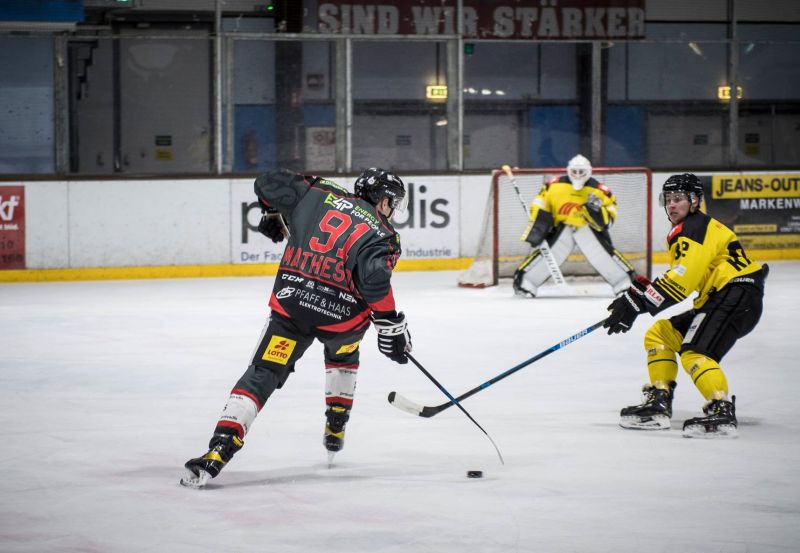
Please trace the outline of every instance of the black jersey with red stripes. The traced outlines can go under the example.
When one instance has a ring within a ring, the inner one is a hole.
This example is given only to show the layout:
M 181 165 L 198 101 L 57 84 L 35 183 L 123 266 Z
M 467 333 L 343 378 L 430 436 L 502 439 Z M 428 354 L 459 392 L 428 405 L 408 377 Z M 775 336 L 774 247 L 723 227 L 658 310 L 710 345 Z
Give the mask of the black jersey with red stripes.
M 390 281 L 392 272 L 401 253 L 400 237 L 387 217 L 380 213 L 374 205 L 329 180 L 282 171 L 273 171 L 258 177 L 255 182 L 255 192 L 262 204 L 277 209 L 286 219 L 290 234 L 279 268 L 269 304 L 273 310 L 296 321 L 300 326 L 335 332 L 341 332 L 366 325 L 371 312 L 395 312 L 395 304 Z

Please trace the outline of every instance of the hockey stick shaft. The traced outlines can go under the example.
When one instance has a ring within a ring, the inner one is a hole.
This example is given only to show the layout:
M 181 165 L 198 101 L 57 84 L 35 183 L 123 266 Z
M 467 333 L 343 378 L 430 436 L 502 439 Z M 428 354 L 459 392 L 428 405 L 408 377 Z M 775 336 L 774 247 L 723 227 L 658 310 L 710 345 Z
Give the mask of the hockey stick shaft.
M 504 465 L 504 460 L 498 447 L 485 429 L 472 417 L 468 411 L 461 406 L 458 399 L 453 397 L 447 389 L 443 385 L 438 382 L 436 378 L 419 363 L 412 355 L 407 353 L 407 356 L 417 368 L 447 396 L 450 401 L 447 406 L 454 404 L 483 432 L 493 445 L 497 453 L 501 463 Z
M 587 335 L 603 325 L 606 319 L 599 321 L 530 358 L 496 376 L 463 394 L 454 398 L 434 381 L 451 401 L 435 406 L 423 406 L 416 404 L 393 392 L 389 393 L 389 402 L 400 409 L 419 416 L 429 418 L 456 404 L 462 409 L 460 402 L 483 390 L 554 352 Z M 420 367 L 427 376 L 432 377 Z M 409 356 L 412 361 L 417 362 Z
M 556 284 L 561 286 L 566 285 L 563 275 L 558 264 L 555 260 L 547 242 L 545 238 L 539 246 L 539 250 L 553 279 Z M 503 165 L 502 169 L 510 180 L 521 204 L 528 217 L 531 217 L 527 205 L 523 198 L 515 177 L 509 165 Z

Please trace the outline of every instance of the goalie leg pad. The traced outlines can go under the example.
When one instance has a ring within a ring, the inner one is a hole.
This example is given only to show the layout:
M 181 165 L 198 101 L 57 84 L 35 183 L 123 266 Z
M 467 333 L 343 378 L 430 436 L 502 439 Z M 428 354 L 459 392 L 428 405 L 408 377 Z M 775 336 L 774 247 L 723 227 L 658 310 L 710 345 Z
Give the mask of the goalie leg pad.
M 541 254 L 537 251 L 531 256 L 527 258 L 519 268 L 518 271 L 523 282 L 520 283 L 522 289 L 535 295 L 539 287 L 551 277 L 550 273 L 547 267 L 547 263 Z M 572 227 L 562 225 L 552 238 L 548 239 L 550 250 L 556 263 L 561 266 L 572 251 L 575 244 Z
M 617 250 L 609 251 L 596 234 L 589 226 L 584 226 L 574 232 L 574 240 L 589 262 L 613 289 L 615 295 L 630 287 L 632 267 Z

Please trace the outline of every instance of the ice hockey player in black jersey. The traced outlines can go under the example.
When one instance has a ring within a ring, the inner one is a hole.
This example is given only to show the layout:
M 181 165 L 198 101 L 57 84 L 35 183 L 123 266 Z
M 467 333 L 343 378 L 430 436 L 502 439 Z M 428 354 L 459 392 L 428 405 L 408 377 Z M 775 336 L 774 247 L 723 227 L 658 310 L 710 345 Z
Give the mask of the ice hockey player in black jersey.
M 728 396 L 728 383 L 719 363 L 736 341 L 753 330 L 761 317 L 764 284 L 769 269 L 748 258 L 736 235 L 720 222 L 700 211 L 703 194 L 702 183 L 693 173 L 671 175 L 665 182 L 660 198 L 672 226 L 667 238 L 670 268 L 652 282 L 638 276 L 632 286 L 609 306 L 610 314 L 604 325 L 610 334 L 629 331 L 637 315 L 647 312 L 653 315 L 684 300 L 693 292 L 697 292 L 692 309 L 668 319 L 658 320 L 647 331 L 644 339 L 650 382 L 644 389 L 644 400 L 641 404 L 622 408 L 620 424 L 623 428 L 651 430 L 669 429 L 678 368 L 676 356 L 706 401 L 703 415 L 684 421 L 683 435 L 687 437 L 735 437 L 738 433 L 734 396 Z
M 214 429 L 208 452 L 187 462 L 181 484 L 200 488 L 217 475 L 243 445 L 244 438 L 262 408 L 275 389 L 281 388 L 308 347 L 317 339 L 323 344 L 326 376 L 324 445 L 330 458 L 343 447 L 345 426 L 350 416 L 359 365 L 359 345 L 372 320 L 377 330 L 379 350 L 397 363 L 408 363 L 406 353 L 411 352 L 411 341 L 404 314 L 397 311 L 390 281 L 394 267 L 401 254 L 400 239 L 391 222 L 393 214 L 404 210 L 407 202 L 405 187 L 400 178 L 384 169 L 368 169 L 356 179 L 354 194 L 328 180 L 282 171 L 269 172 L 255 179 L 255 191 L 264 211 L 259 230 L 276 243 L 288 238 L 269 302 L 271 314 L 262 332 L 247 369 L 235 385 Z

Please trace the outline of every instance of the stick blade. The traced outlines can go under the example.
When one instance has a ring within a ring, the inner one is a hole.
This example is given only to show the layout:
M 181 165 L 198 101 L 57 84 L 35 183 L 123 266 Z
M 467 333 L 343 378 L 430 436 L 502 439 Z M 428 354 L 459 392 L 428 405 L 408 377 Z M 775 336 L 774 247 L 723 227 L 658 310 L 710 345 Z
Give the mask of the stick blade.
M 425 408 L 421 405 L 416 403 L 393 391 L 389 393 L 388 399 L 389 403 L 395 407 L 410 414 L 418 416 L 423 416 L 422 414 Z

